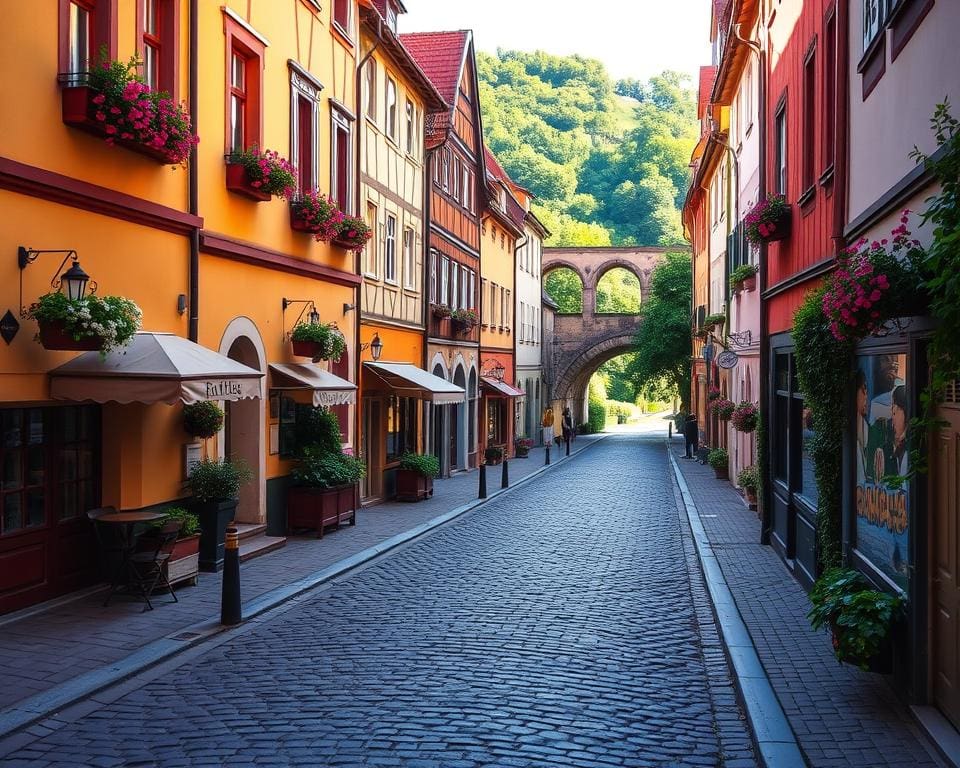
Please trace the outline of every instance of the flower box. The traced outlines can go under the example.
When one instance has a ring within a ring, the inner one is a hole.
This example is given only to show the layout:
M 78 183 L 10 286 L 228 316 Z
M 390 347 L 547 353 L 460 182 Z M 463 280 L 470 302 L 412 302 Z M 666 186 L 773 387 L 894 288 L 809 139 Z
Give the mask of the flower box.
M 104 339 L 99 335 L 85 336 L 75 340 L 67 331 L 62 321 L 38 321 L 39 329 L 39 341 L 46 350 L 71 351 L 98 351 L 103 347 Z
M 315 234 L 316 230 L 313 226 L 307 223 L 306 219 L 298 215 L 291 208 L 290 213 L 290 226 L 293 231 Z
M 174 545 L 173 550 L 165 565 L 167 579 L 171 585 L 188 581 L 196 585 L 199 571 L 199 555 L 200 533 L 177 540 Z
M 257 202 L 262 202 L 269 201 L 273 195 L 253 187 L 244 166 L 239 163 L 232 163 L 228 162 L 226 165 L 226 188 L 230 191 L 248 198 Z
M 727 466 L 714 466 L 715 478 L 723 480 L 729 479 L 728 468 Z
M 356 509 L 358 505 L 358 485 L 352 484 L 326 489 L 298 486 L 290 487 L 287 496 L 287 529 L 290 534 L 295 529 L 314 529 L 318 538 L 322 538 L 326 527 L 347 522 L 351 525 L 356 524 Z
M 298 341 L 294 340 L 292 343 L 293 353 L 295 356 L 308 357 L 312 359 L 318 357 L 322 351 L 322 346 L 319 342 L 313 341 Z
M 766 224 L 767 235 L 761 233 L 760 238 L 767 243 L 788 239 L 791 235 L 792 229 L 792 217 L 790 208 L 787 208 L 777 217 Z
M 150 158 L 161 164 L 172 164 L 176 162 L 170 158 L 166 152 L 148 146 L 135 140 L 115 138 L 108 135 L 106 128 L 106 123 L 96 120 L 93 99 L 97 92 L 88 85 L 63 87 L 61 91 L 62 105 L 62 119 L 65 124 L 84 131 L 102 139 L 112 139 L 113 143 Z
M 743 290 L 747 292 L 750 292 L 756 289 L 757 278 L 755 273 L 754 275 L 750 277 L 745 279 L 742 284 Z
M 396 476 L 396 498 L 400 501 L 416 502 L 433 496 L 433 478 L 415 470 L 403 469 L 398 469 Z

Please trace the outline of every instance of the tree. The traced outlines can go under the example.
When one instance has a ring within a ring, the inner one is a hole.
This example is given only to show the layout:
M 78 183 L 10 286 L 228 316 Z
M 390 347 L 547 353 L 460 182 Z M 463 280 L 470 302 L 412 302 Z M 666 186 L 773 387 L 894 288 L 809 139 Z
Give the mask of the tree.
M 574 271 L 566 267 L 560 267 L 550 271 L 544 278 L 544 289 L 547 293 L 558 305 L 558 312 L 565 314 L 580 314 L 583 310 L 583 288 L 581 280 Z
M 635 336 L 636 354 L 628 370 L 636 388 L 641 389 L 650 381 L 665 378 L 679 391 L 683 409 L 687 408 L 689 396 L 690 360 L 692 350 L 690 328 L 690 312 L 692 289 L 692 261 L 688 253 L 668 253 L 663 261 L 652 271 L 651 278 L 650 297 L 641 308 L 638 331 Z

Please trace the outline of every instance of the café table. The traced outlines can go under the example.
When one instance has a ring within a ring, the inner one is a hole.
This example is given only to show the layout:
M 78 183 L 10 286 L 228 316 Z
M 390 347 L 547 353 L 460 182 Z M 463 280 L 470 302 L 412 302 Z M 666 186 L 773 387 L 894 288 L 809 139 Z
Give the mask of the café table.
M 131 558 L 135 550 L 137 535 L 135 529 L 137 525 L 153 522 L 164 518 L 165 514 L 161 512 L 133 511 L 114 511 L 102 514 L 97 519 L 98 524 L 114 525 L 118 527 L 120 546 L 120 561 L 115 569 L 111 583 L 111 589 L 103 603 L 103 607 L 107 606 L 112 596 L 128 585 L 133 581 L 139 582 L 134 571 L 134 566 Z M 145 601 L 147 596 L 141 595 Z

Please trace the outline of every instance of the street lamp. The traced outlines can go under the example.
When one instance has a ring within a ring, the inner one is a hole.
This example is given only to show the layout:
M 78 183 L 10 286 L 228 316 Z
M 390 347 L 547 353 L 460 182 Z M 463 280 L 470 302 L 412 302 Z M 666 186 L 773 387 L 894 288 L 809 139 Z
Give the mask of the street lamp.
M 83 299 L 86 292 L 89 277 L 81 267 L 79 262 L 75 259 L 71 266 L 60 278 L 61 286 L 70 300 L 77 301 Z
M 362 352 L 368 349 L 370 350 L 373 361 L 379 361 L 384 346 L 377 332 L 374 336 L 370 342 L 365 344 L 361 344 L 360 351 Z
M 64 254 L 64 258 L 52 277 L 50 284 L 55 291 L 63 290 L 69 299 L 75 301 L 83 299 L 86 293 L 88 284 L 92 282 L 87 274 L 80 266 L 77 253 L 74 249 L 35 249 L 18 246 L 18 259 L 20 291 L 21 316 L 26 316 L 26 309 L 23 304 L 23 270 L 37 259 L 39 255 L 52 253 L 57 254 Z M 71 258 L 73 263 L 64 273 L 60 272 Z M 91 293 L 97 288 L 94 281 Z

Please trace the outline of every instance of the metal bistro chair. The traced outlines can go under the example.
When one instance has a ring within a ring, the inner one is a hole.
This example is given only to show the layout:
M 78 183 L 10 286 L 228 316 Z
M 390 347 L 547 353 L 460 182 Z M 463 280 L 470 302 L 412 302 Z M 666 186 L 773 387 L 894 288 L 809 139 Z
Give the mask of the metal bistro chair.
M 178 599 L 163 568 L 171 556 L 182 523 L 175 519 L 163 524 L 156 534 L 156 545 L 148 551 L 130 554 L 131 569 L 130 573 L 132 585 L 138 590 L 146 603 L 146 609 L 153 610 L 149 596 L 159 584 L 168 591 L 177 603 Z

